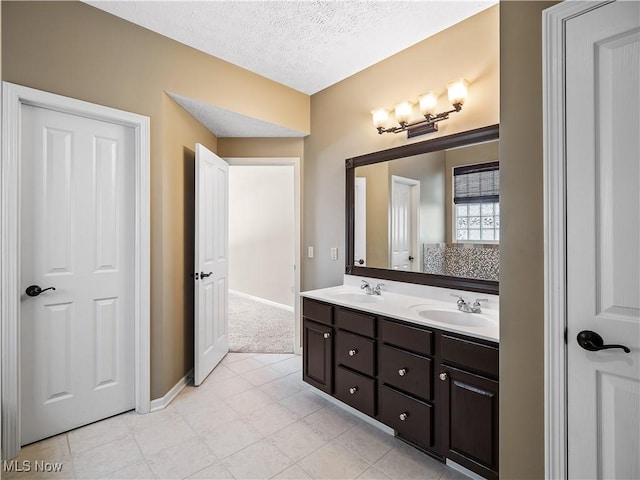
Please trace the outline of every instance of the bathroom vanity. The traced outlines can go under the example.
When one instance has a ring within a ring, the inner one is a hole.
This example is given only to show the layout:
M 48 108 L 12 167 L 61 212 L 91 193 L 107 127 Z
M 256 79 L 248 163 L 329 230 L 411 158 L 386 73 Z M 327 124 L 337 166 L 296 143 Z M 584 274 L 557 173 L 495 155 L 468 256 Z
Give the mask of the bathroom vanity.
M 353 284 L 303 293 L 303 377 L 304 381 L 394 430 L 398 437 L 443 461 L 448 459 L 488 479 L 498 478 L 498 312 L 489 309 L 477 314 L 457 311 L 455 299 L 446 300 L 442 291 L 439 299 L 385 292 L 381 295 L 367 295 Z M 473 300 L 475 294 L 464 292 L 465 297 Z

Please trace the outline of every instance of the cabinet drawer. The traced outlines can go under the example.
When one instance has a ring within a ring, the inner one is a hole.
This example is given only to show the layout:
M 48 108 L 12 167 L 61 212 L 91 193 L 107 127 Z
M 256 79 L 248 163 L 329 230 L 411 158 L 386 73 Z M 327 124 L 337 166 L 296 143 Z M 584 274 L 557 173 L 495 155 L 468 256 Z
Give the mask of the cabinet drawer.
M 335 350 L 336 365 L 343 365 L 367 375 L 371 376 L 375 376 L 375 341 L 362 336 L 350 333 L 339 329 L 336 334 L 335 343 Z
M 405 392 L 416 395 L 424 399 L 431 400 L 432 384 L 432 363 L 431 359 L 385 345 L 379 345 L 379 379 L 386 384 L 391 385 Z
M 432 424 L 433 406 L 415 399 L 394 390 L 388 387 L 380 385 L 379 390 L 379 417 L 381 422 L 396 430 L 400 436 L 407 439 L 416 441 L 426 446 L 432 446 Z
M 345 403 L 370 416 L 375 416 L 375 380 L 353 372 L 341 367 L 337 367 L 335 371 L 335 387 L 334 396 Z
M 335 311 L 335 323 L 338 328 L 370 337 L 375 337 L 375 317 L 371 315 L 366 314 L 344 309 L 338 307 Z
M 385 343 L 399 347 L 419 354 L 430 355 L 433 353 L 433 336 L 430 331 L 419 328 L 409 326 L 386 320 L 380 320 L 380 333 L 379 338 Z
M 333 323 L 332 306 L 306 298 L 303 298 L 303 316 L 314 321 L 328 325 L 332 325 Z
M 498 348 L 442 334 L 441 345 L 442 358 L 444 362 L 457 364 L 464 367 L 468 370 L 489 376 L 498 379 L 499 361 L 499 352 Z

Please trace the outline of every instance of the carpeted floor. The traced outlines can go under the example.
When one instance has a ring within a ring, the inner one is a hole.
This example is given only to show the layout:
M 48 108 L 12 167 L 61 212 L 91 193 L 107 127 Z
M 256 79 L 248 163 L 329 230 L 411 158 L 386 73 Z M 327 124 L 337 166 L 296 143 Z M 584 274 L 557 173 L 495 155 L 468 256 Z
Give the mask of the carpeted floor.
M 293 312 L 259 302 L 229 293 L 229 351 L 234 352 L 263 353 L 293 353 L 294 325 L 294 316 Z

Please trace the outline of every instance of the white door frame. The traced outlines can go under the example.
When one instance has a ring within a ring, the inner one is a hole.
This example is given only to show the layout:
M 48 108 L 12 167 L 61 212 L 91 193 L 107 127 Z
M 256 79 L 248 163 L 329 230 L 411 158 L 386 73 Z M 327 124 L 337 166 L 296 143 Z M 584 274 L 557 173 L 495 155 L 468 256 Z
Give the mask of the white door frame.
M 20 450 L 21 427 L 20 422 L 20 267 L 21 263 L 20 214 L 20 169 L 21 108 L 23 104 L 114 123 L 133 128 L 135 140 L 135 374 L 135 404 L 137 413 L 148 413 L 150 405 L 150 200 L 149 167 L 150 121 L 147 117 L 9 83 L 3 81 L 2 92 L 2 150 L 0 176 L 0 301 L 2 380 L 2 429 L 1 433 L 2 459 L 9 459 L 17 456 Z
M 301 315 L 300 300 L 301 278 L 301 217 L 301 178 L 300 157 L 221 157 L 232 166 L 294 166 L 294 232 L 295 230 L 294 249 L 295 260 L 294 269 L 294 317 L 295 321 L 294 342 L 294 353 L 299 355 L 302 351 L 300 338 L 301 334 Z
M 543 121 L 544 147 L 544 273 L 544 304 L 545 412 L 545 478 L 568 478 L 567 382 L 567 346 L 565 340 L 567 323 L 566 284 L 566 189 L 565 120 L 566 116 L 565 99 L 565 37 L 566 21 L 610 2 L 599 2 L 568 1 L 556 5 L 543 12 Z

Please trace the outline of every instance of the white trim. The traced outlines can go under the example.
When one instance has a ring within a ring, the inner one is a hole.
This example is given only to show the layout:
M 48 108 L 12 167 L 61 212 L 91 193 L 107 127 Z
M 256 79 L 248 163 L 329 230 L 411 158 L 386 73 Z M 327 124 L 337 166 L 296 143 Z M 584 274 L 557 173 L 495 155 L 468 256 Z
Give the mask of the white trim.
M 567 388 L 567 366 L 565 337 L 566 321 L 566 213 L 565 98 L 565 28 L 567 20 L 610 2 L 594 2 L 566 1 L 543 11 L 543 103 L 544 165 L 544 262 L 545 266 L 544 281 L 544 304 L 545 412 L 545 478 L 568 478 Z
M 290 312 L 294 312 L 294 307 L 278 303 L 270 300 L 255 296 L 249 294 L 234 290 L 229 290 L 229 292 L 237 296 L 267 305 L 282 309 Z
M 193 377 L 193 369 L 192 369 L 182 378 L 161 398 L 155 399 L 150 402 L 150 409 L 149 414 L 166 408 L 177 396 L 191 381 Z
M 302 224 L 301 213 L 302 209 L 301 196 L 301 161 L 299 157 L 249 157 L 245 158 L 235 157 L 223 158 L 228 162 L 230 166 L 264 166 L 289 165 L 294 167 L 294 228 L 296 233 L 294 243 L 294 253 L 295 257 L 294 274 L 294 316 L 295 320 L 294 339 L 294 353 L 300 355 L 302 351 L 301 346 L 301 309 L 300 302 L 301 280 L 301 246 Z
M 20 229 L 20 128 L 21 105 L 26 104 L 124 125 L 134 129 L 135 145 L 136 232 L 135 265 L 135 404 L 137 413 L 148 413 L 150 404 L 150 197 L 149 172 L 150 138 L 149 121 L 147 117 L 9 83 L 3 81 L 2 90 L 2 163 L 0 171 L 0 278 L 0 319 L 2 326 L 2 430 L 1 434 L 2 458 L 7 459 L 17 456 L 20 449 L 20 354 L 19 350 L 20 336 Z

